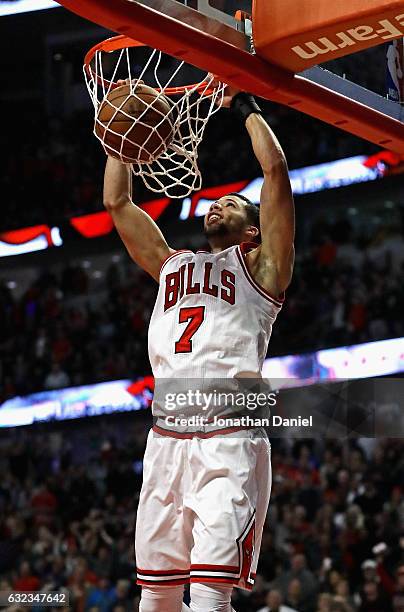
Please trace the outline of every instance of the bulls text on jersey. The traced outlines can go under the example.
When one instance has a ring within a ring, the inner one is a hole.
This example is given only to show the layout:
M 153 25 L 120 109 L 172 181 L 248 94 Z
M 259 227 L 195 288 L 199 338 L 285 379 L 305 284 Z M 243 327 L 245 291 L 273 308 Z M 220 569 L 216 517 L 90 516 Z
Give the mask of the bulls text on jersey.
M 213 264 L 210 262 L 205 262 L 198 279 L 196 278 L 195 267 L 195 262 L 190 262 L 181 266 L 177 271 L 167 274 L 165 278 L 165 289 L 164 312 L 175 305 L 184 295 L 201 294 L 209 295 L 226 302 L 231 305 L 234 305 L 236 300 L 236 278 L 235 274 L 228 270 L 224 269 L 220 271 L 220 285 L 212 282 L 211 277 Z

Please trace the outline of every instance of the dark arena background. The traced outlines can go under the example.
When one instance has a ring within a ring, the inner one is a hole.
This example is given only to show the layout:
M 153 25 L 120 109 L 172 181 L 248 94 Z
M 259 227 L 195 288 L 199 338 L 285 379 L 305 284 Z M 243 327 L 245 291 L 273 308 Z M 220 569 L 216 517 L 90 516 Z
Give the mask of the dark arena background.
M 158 286 L 128 258 L 101 200 L 105 153 L 92 134 L 93 116 L 82 75 L 83 56 L 90 47 L 110 33 L 58 7 L 48 10 L 0 15 L 1 56 L 0 375 L 0 591 L 49 591 L 69 594 L 69 606 L 44 608 L 35 603 L 31 610 L 71 610 L 79 612 L 130 612 L 138 610 L 139 596 L 133 550 L 134 527 L 142 475 L 142 457 L 151 420 L 150 407 L 153 385 L 147 353 L 147 328 Z M 289 109 L 262 100 L 265 117 L 278 136 L 289 162 L 297 214 L 296 263 L 293 281 L 273 333 L 264 372 L 298 389 L 342 379 L 388 377 L 398 383 L 404 371 L 404 158 Z M 404 460 L 402 430 L 401 434 L 304 438 L 288 437 L 272 439 L 273 487 L 255 586 L 251 594 L 236 590 L 233 604 L 239 612 L 404 612 Z M 258 203 L 261 178 L 246 130 L 229 111 L 221 110 L 210 120 L 199 152 L 204 188 L 190 198 L 170 200 L 147 191 L 141 182 L 135 181 L 133 197 L 155 219 L 174 248 L 203 248 L 202 218 L 211 202 L 226 193 L 239 191 Z M 386 89 L 386 47 L 382 45 L 359 59 L 346 58 L 335 67 L 380 94 Z M 0 2 L 0 11 L 17 9 L 19 2 Z M 8 610 L 28 609 L 9 602 Z

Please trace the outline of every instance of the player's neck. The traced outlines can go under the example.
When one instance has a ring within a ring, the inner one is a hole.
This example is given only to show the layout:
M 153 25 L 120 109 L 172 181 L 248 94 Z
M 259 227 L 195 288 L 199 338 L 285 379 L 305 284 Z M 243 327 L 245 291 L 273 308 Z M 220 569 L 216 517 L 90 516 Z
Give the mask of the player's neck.
M 211 253 L 214 254 L 224 251 L 226 247 L 221 246 L 217 246 L 215 247 L 211 247 Z
M 229 238 L 227 240 L 223 240 L 223 236 L 221 240 L 217 240 L 213 239 L 209 240 L 209 244 L 212 255 L 213 254 L 221 252 L 232 246 L 235 246 L 241 243 L 239 242 L 241 241 Z

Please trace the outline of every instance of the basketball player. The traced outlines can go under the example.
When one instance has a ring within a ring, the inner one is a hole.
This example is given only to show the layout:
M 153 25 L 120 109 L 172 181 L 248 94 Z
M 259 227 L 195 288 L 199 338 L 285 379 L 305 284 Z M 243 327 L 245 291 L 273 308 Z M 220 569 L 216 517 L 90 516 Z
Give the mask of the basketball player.
M 234 379 L 240 376 L 260 376 L 273 325 L 284 300 L 284 292 L 290 283 L 294 259 L 294 207 L 286 160 L 280 145 L 252 96 L 227 87 L 224 102 L 245 125 L 264 176 L 259 210 L 242 196 L 232 193 L 214 202 L 204 220 L 204 229 L 211 252 L 176 251 L 169 246 L 154 221 L 130 200 L 131 175 L 129 167 L 110 157 L 105 165 L 104 202 L 131 257 L 159 283 L 159 290 L 149 329 L 149 355 L 156 382 L 160 380 L 200 379 L 207 381 L 211 378 Z M 142 586 L 140 612 L 231 612 L 231 593 L 234 586 L 251 590 L 254 582 L 263 527 L 269 501 L 271 479 L 269 442 L 264 431 L 244 428 L 234 436 L 234 427 L 182 433 L 166 424 L 164 408 L 154 396 L 153 414 L 158 419 L 149 435 L 144 460 L 144 479 L 137 516 L 136 535 L 137 582 Z M 184 585 L 190 583 L 191 609 L 182 603 Z

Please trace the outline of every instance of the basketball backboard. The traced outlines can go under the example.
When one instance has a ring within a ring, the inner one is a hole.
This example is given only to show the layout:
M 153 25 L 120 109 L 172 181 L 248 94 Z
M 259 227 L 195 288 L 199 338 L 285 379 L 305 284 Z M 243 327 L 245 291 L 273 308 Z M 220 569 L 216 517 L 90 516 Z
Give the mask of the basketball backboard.
M 140 0 L 140 3 L 150 7 L 157 11 L 169 15 L 175 8 L 178 19 L 183 20 L 187 19 L 188 9 L 191 9 L 205 15 L 210 19 L 214 19 L 237 29 L 237 25 L 235 21 L 236 16 L 239 11 L 252 15 L 252 8 L 253 0 L 160 0 Z
M 276 44 L 285 44 L 279 32 L 279 22 L 271 22 L 271 7 L 278 8 L 279 15 L 287 4 L 297 5 L 294 0 L 190 0 L 113 0 L 60 0 L 60 4 L 78 14 L 118 33 L 142 42 L 219 76 L 223 81 L 267 99 L 286 105 L 404 155 L 404 107 L 315 65 L 310 56 L 305 70 L 296 75 L 284 65 L 284 57 L 271 56 L 271 43 L 266 43 L 266 36 L 271 41 L 273 25 L 278 27 Z M 337 13 L 333 17 L 332 27 L 338 29 L 340 21 L 349 27 L 347 33 L 337 31 L 338 45 L 330 39 L 325 46 L 327 53 L 320 53 L 318 60 L 326 61 L 350 52 L 351 39 L 360 39 L 356 50 L 380 44 L 385 41 L 385 33 L 397 37 L 404 28 L 404 0 L 339 0 Z M 320 26 L 326 19 L 327 6 L 333 5 L 327 0 L 316 0 L 316 11 L 311 13 L 313 19 L 318 20 L 316 34 L 320 33 Z M 291 41 L 300 40 L 296 28 L 299 21 L 294 16 L 295 30 L 290 32 Z M 359 1 L 362 8 L 356 24 L 353 8 Z M 299 12 L 305 4 L 312 6 L 312 0 L 298 0 Z M 367 15 L 371 24 L 382 23 L 380 27 L 361 24 Z M 309 50 L 318 48 L 319 44 L 309 41 Z M 392 18 L 383 20 L 383 11 Z M 346 6 L 346 18 L 341 7 Z
M 237 29 L 237 25 L 235 19 L 239 11 L 252 15 L 252 6 L 253 0 L 173 0 L 178 4 L 195 10 L 211 19 L 214 19 Z M 165 6 L 160 3 L 160 10 L 167 13 L 169 9 L 169 2 Z M 184 12 L 184 19 L 185 17 L 185 10 Z
M 155 12 L 190 26 L 204 33 L 220 39 L 241 49 L 250 49 L 251 25 L 240 18 L 243 13 L 252 16 L 252 0 L 137 0 L 138 4 Z

